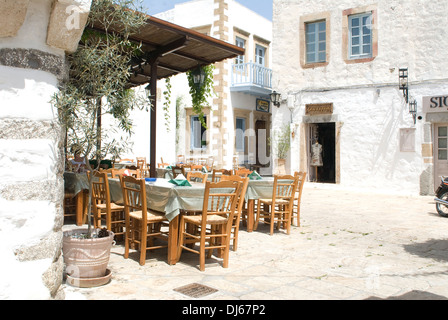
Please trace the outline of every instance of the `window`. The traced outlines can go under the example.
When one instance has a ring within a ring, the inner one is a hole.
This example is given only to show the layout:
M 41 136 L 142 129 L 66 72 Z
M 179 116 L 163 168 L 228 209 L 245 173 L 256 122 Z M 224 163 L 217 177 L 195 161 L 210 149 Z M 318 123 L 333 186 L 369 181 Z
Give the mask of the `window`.
M 327 66 L 330 62 L 331 40 L 331 12 L 318 12 L 311 14 L 300 16 L 299 32 L 300 54 L 300 64 L 303 69 L 318 68 Z
M 246 119 L 237 117 L 236 119 L 235 117 L 235 128 L 236 126 L 235 135 L 235 151 L 240 152 L 245 152 L 245 138 L 244 134 L 246 129 Z
M 372 13 L 365 13 L 363 14 L 351 15 L 348 22 L 349 32 L 349 59 L 359 59 L 368 58 L 372 57 Z
M 237 46 L 241 48 L 245 48 L 246 41 L 243 39 L 239 37 L 236 37 L 235 43 L 236 45 Z M 244 55 L 240 55 L 235 58 L 235 64 L 241 64 L 245 63 Z
M 326 21 L 319 21 L 321 22 L 306 23 L 305 31 L 306 33 L 306 63 L 317 63 L 326 61 Z
M 200 121 L 199 116 L 191 116 L 191 120 L 190 141 L 190 148 L 191 150 L 198 149 L 205 149 L 206 147 L 206 130 L 202 125 Z M 207 122 L 207 119 L 205 115 L 204 118 L 205 122 Z
M 265 62 L 266 48 L 259 45 L 256 45 L 255 56 L 255 63 L 261 65 L 261 66 L 265 66 Z

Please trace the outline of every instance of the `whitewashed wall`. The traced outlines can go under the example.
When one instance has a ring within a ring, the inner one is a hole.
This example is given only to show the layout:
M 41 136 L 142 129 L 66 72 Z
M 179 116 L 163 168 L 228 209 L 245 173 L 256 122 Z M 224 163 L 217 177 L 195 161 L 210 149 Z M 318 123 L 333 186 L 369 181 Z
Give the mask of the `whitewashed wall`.
M 420 194 L 422 182 L 421 176 L 431 166 L 422 161 L 422 143 L 428 130 L 424 118 L 415 125 L 404 101 L 402 92 L 398 90 L 398 68 L 409 67 L 410 95 L 416 99 L 421 112 L 422 96 L 445 94 L 448 82 L 446 76 L 447 60 L 446 15 L 448 9 L 446 1 L 358 1 L 354 0 L 332 1 L 292 1 L 274 0 L 273 35 L 274 77 L 279 86 L 283 96 L 294 96 L 294 121 L 297 126 L 301 123 L 306 103 L 334 103 L 334 117 L 343 124 L 340 137 L 341 157 L 340 187 L 370 189 L 381 192 L 395 192 L 407 194 Z M 375 4 L 378 10 L 378 55 L 372 62 L 349 64 L 345 63 L 342 54 L 342 10 Z M 331 28 L 330 42 L 326 47 L 331 51 L 328 66 L 304 69 L 300 65 L 299 23 L 301 16 L 329 11 Z M 401 128 L 416 128 L 415 152 L 399 152 L 399 134 Z M 301 157 L 299 145 L 300 137 L 296 136 L 291 157 L 295 161 L 290 165 L 295 169 Z M 273 117 L 276 124 L 289 117 L 289 110 L 283 105 Z
M 50 102 L 52 96 L 57 90 L 58 83 L 65 75 L 65 51 L 76 49 L 90 6 L 90 1 L 14 0 L 7 0 L 0 3 L 0 27 L 3 31 L 13 24 L 16 28 L 7 35 L 0 35 L 0 174 L 2 178 L 0 182 L 0 253 L 2 264 L 0 275 L 0 299 L 61 299 L 64 295 L 60 288 L 62 280 L 63 266 L 61 251 L 63 215 L 62 205 L 63 193 L 63 179 L 62 132 L 57 120 L 57 114 Z M 65 10 L 68 5 L 76 5 L 83 16 L 77 30 L 68 31 L 65 22 L 67 16 Z M 56 38 L 61 42 L 56 46 L 49 46 Z M 57 33 L 52 32 L 56 28 Z

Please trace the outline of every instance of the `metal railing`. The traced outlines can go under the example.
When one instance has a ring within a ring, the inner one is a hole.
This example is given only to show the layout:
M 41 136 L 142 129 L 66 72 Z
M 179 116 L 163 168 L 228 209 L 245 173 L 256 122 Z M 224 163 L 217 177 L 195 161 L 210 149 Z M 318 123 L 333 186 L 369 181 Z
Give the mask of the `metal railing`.
M 251 62 L 247 63 L 237 64 L 232 65 L 231 77 L 232 81 L 231 84 L 232 86 L 245 85 L 255 85 L 266 88 L 272 88 L 272 70 Z

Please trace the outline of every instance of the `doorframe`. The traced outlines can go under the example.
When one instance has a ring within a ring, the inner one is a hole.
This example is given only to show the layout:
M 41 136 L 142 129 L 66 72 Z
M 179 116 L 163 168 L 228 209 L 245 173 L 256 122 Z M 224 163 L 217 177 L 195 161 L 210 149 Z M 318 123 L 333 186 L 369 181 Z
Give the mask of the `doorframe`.
M 435 130 L 440 126 L 447 126 L 448 128 L 448 122 L 435 122 L 433 123 L 432 124 L 432 134 L 433 146 L 432 150 L 433 162 L 433 182 L 434 192 L 435 192 L 440 184 L 440 178 L 437 173 L 438 169 L 438 134 Z
M 321 123 L 331 123 L 331 122 L 335 124 L 335 184 L 341 184 L 341 160 L 340 156 L 341 150 L 341 131 L 343 123 L 339 121 L 334 117 L 330 116 L 331 117 L 319 117 L 319 119 L 305 119 L 300 125 L 300 154 L 301 154 L 299 167 L 301 172 L 302 171 L 308 172 L 309 169 L 310 157 L 309 149 L 308 145 L 310 126 Z M 311 174 L 307 174 L 307 180 L 310 181 Z

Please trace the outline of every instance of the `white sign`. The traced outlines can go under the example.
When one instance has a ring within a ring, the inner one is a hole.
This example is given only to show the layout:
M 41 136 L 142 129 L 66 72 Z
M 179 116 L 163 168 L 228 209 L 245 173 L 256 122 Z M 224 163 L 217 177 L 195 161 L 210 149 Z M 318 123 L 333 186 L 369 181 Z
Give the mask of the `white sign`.
M 423 111 L 424 113 L 443 112 L 448 112 L 448 95 L 445 96 L 424 97 L 423 98 Z

